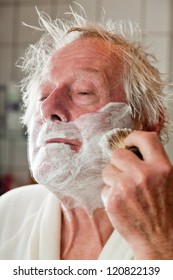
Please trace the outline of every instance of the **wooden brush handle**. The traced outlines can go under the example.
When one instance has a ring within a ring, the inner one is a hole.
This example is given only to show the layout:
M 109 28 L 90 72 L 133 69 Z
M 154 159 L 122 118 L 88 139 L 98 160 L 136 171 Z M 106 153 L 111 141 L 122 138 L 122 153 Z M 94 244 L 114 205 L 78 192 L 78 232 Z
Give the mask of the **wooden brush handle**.
M 130 147 L 125 147 L 131 151 L 142 160 L 143 160 L 143 157 L 138 148 L 134 146 Z

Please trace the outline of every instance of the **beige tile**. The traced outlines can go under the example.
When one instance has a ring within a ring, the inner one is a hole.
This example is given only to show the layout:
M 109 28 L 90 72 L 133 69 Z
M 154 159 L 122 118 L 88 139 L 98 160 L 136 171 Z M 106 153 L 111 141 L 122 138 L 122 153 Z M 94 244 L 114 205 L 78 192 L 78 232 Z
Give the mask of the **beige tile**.
M 152 53 L 155 55 L 158 61 L 159 62 L 155 64 L 159 69 L 161 73 L 167 74 L 169 73 L 170 65 L 170 38 L 168 35 L 162 36 L 156 36 L 154 32 L 154 34 L 150 33 L 150 37 L 145 38 L 145 44 L 150 51 Z
M 11 75 L 11 66 L 12 62 L 11 58 L 12 56 L 12 52 L 11 48 L 5 47 L 0 47 L 0 62 L 1 60 L 0 67 L 0 82 L 1 84 L 8 83 L 10 81 Z
M 24 186 L 30 184 L 31 181 L 29 169 L 27 168 L 16 168 L 13 172 L 12 174 L 14 179 L 14 187 L 19 187 Z
M 169 141 L 166 145 L 166 150 L 169 157 L 172 163 L 173 163 L 173 135 L 171 132 L 170 134 Z M 173 120 L 173 111 L 172 104 L 169 104 L 168 107 L 171 120 L 172 118 Z
M 23 26 L 22 22 L 24 22 L 32 26 L 39 26 L 38 21 L 38 16 L 34 5 L 31 6 L 27 5 L 22 5 L 19 9 L 19 24 L 18 28 L 19 32 L 19 43 L 22 42 L 34 43 L 35 42 L 39 39 L 42 33 L 40 32 L 25 26 Z M 41 11 L 43 11 L 49 14 L 51 13 L 51 6 L 49 5 L 37 5 L 37 8 Z
M 146 31 L 168 32 L 170 31 L 171 27 L 171 15 L 172 11 L 171 6 L 171 1 L 173 0 L 143 0 L 146 1 L 146 12 L 145 27 Z
M 17 0 L 0 0 L 0 4 L 2 5 L 5 4 L 3 5 L 8 5 L 16 2 L 20 2 Z
M 173 37 L 171 38 L 170 53 L 170 77 L 172 81 L 173 79 Z
M 1 137 L 0 141 L 0 145 L 1 149 L 0 150 L 1 153 L 0 158 L 0 165 L 3 166 L 8 166 L 9 164 L 9 143 L 7 139 Z
M 13 36 L 13 11 L 12 6 L 0 6 L 0 42 L 12 42 Z
M 26 49 L 29 45 L 27 42 L 26 46 L 24 43 L 24 45 L 20 47 L 20 46 L 13 48 L 13 53 L 12 62 L 11 71 L 12 75 L 11 73 L 12 80 L 16 81 L 17 85 L 19 83 L 24 76 L 24 74 L 21 70 L 17 65 L 19 60 L 19 58 L 23 56 Z
M 97 6 L 98 0 L 87 1 L 85 0 L 79 0 L 75 2 L 79 3 L 78 4 L 82 5 L 82 6 L 84 9 L 86 13 L 88 19 L 92 21 L 96 20 L 96 16 L 98 11 L 97 10 Z M 76 4 L 70 3 L 73 7 L 75 11 L 79 11 L 79 13 L 81 13 L 81 9 Z M 67 11 L 69 10 L 68 5 L 67 3 L 66 8 L 67 6 Z M 101 2 L 100 0 L 99 2 Z
M 18 167 L 26 167 L 28 166 L 27 151 L 27 147 L 26 142 L 23 138 L 23 140 L 16 140 L 15 143 L 14 159 L 13 163 L 16 167 L 20 166 Z
M 141 0 L 132 0 L 134 1 L 128 0 L 102 0 L 103 6 L 106 12 L 106 16 L 113 20 L 118 20 L 123 19 L 130 20 L 141 23 Z

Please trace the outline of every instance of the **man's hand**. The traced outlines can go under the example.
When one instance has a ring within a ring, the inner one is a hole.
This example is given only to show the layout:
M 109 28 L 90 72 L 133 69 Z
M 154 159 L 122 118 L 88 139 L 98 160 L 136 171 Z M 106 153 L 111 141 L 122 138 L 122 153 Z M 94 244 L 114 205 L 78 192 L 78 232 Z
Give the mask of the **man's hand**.
M 143 161 L 130 151 L 125 149 L 119 149 L 112 152 L 111 161 L 103 171 L 103 179 L 106 185 L 102 193 L 103 201 L 109 217 L 115 229 L 126 239 L 133 251 L 135 259 L 173 259 L 173 168 L 167 156 L 165 151 L 158 138 L 156 132 L 144 132 L 134 131 L 125 139 L 126 145 L 138 147 L 143 157 Z

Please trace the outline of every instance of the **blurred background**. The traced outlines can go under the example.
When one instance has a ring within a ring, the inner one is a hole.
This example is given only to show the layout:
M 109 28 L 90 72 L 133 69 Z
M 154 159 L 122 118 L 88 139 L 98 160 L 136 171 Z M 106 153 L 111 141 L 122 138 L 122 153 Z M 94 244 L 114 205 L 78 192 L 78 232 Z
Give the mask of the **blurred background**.
M 40 36 L 40 33 L 22 25 L 22 22 L 32 25 L 38 26 L 37 14 L 34 7 L 37 6 L 39 10 L 47 12 L 52 18 L 63 17 L 64 13 L 69 11 L 69 5 L 76 7 L 73 1 L 67 0 L 0 0 L 0 194 L 12 188 L 34 182 L 30 176 L 27 161 L 27 153 L 25 129 L 21 127 L 19 120 L 20 114 L 20 104 L 21 96 L 18 87 L 22 74 L 15 64 L 19 57 L 23 55 L 24 51 L 30 43 L 35 43 Z M 90 20 L 95 21 L 99 20 L 101 12 L 101 7 L 105 9 L 107 18 L 114 20 L 123 19 L 131 20 L 139 23 L 141 27 L 148 35 L 143 37 L 143 41 L 156 56 L 158 60 L 157 66 L 161 72 L 165 74 L 168 79 L 172 80 L 173 66 L 173 0 L 75 0 L 84 7 L 87 15 Z M 171 137 L 166 149 L 172 161 L 173 159 L 173 141 Z M 170 108 L 170 112 L 173 118 L 172 108 Z

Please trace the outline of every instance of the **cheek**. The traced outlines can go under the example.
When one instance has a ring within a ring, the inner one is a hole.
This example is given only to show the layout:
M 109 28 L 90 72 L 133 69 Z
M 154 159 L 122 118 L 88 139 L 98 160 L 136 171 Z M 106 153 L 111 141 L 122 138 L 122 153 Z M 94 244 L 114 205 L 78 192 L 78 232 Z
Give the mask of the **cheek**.
M 71 112 L 70 110 L 71 116 L 71 121 L 74 121 L 78 119 L 79 117 L 84 116 L 87 114 L 91 113 L 95 113 L 100 109 L 106 105 L 110 102 L 110 98 L 106 97 L 99 101 L 97 105 L 96 104 L 85 107 L 77 106 L 76 105 L 71 107 Z
M 71 105 L 69 108 L 69 112 L 68 112 L 70 116 L 70 121 L 74 121 L 80 117 L 80 116 L 90 113 L 94 112 L 98 109 L 92 108 L 87 107 L 87 108 L 75 105 Z
M 121 87 L 123 86 L 117 86 L 115 87 L 111 90 L 110 99 L 111 102 L 122 102 L 127 104 L 126 96 L 123 88 Z

